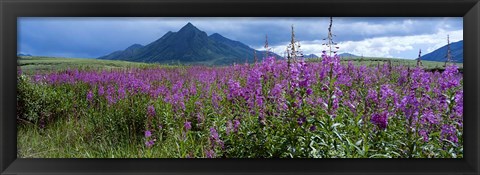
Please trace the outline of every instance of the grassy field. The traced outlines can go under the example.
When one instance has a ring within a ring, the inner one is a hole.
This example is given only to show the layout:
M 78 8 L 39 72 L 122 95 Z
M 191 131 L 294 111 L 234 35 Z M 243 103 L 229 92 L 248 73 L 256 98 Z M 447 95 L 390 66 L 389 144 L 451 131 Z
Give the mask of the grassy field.
M 18 62 L 24 74 L 18 77 L 17 112 L 17 157 L 22 158 L 185 158 L 190 157 L 215 158 L 301 157 L 320 158 L 393 158 L 401 157 L 422 158 L 463 158 L 463 78 L 452 69 L 441 74 L 419 69 L 407 69 L 398 65 L 416 66 L 416 61 L 396 59 L 392 60 L 393 70 L 377 65 L 385 63 L 385 59 L 373 58 L 354 60 L 354 67 L 330 58 L 326 65 L 313 59 L 309 62 L 289 65 L 284 61 L 267 60 L 255 65 L 241 65 L 218 67 L 192 66 L 174 66 L 118 61 L 38 57 L 22 57 Z M 443 63 L 423 62 L 426 69 L 442 68 Z M 422 120 L 414 121 L 413 115 L 422 116 Z M 440 99 L 452 99 L 449 105 Z M 80 71 L 67 71 L 70 69 L 80 69 Z M 367 69 L 357 65 L 368 65 Z
M 404 59 L 394 58 L 383 58 L 369 57 L 366 57 L 362 58 L 344 58 L 342 59 L 342 63 L 349 62 L 347 61 L 352 61 L 354 65 L 358 65 L 377 66 L 378 64 L 382 65 L 390 60 L 392 65 L 393 66 L 397 66 L 401 65 L 411 67 L 416 67 L 417 65 L 417 61 L 415 60 Z M 422 67 L 428 70 L 431 69 L 443 70 L 444 68 L 444 62 L 429 61 L 422 61 Z M 321 60 L 318 58 L 314 58 L 312 59 L 308 59 L 308 62 L 317 62 Z M 463 63 L 454 63 L 460 68 L 458 69 L 463 69 Z
M 153 64 L 134 62 L 110 60 L 85 59 L 81 58 L 66 58 L 44 57 L 39 57 L 33 56 L 31 57 L 22 57 L 18 60 L 18 64 L 24 72 L 28 73 L 39 72 L 52 71 L 65 70 L 69 68 L 73 68 L 82 70 L 87 69 L 93 69 L 97 70 L 108 69 L 124 68 L 135 67 L 143 67 L 160 66 L 157 64 Z M 390 60 L 393 66 L 397 66 L 402 65 L 404 66 L 415 67 L 417 63 L 416 60 L 401 59 L 395 58 L 370 58 L 366 57 L 362 59 L 358 58 L 348 58 L 342 59 L 342 63 L 346 63 L 351 60 L 355 66 L 361 65 L 374 66 L 383 64 Z M 422 61 L 423 67 L 426 69 L 444 69 L 444 62 Z M 313 58 L 314 59 L 307 59 L 306 62 L 318 62 L 321 60 Z M 463 69 L 463 63 L 454 63 L 460 68 L 458 69 Z M 175 64 L 169 63 L 170 65 Z
M 82 70 L 89 69 L 99 70 L 108 69 L 124 68 L 135 67 L 141 67 L 156 66 L 151 64 L 143 63 L 131 62 L 123 61 L 107 60 L 103 60 L 80 58 L 68 58 L 46 57 L 30 56 L 28 57 L 21 57 L 18 61 L 18 66 L 20 66 L 23 72 L 28 73 L 45 72 L 65 70 L 69 68 L 73 70 L 73 68 Z

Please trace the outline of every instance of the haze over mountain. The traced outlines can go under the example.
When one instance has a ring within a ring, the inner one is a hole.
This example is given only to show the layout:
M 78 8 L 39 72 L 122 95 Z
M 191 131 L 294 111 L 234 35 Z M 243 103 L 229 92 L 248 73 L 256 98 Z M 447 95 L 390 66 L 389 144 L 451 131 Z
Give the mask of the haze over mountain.
M 447 45 L 445 45 L 425 55 L 421 56 L 421 60 L 434 61 L 445 62 L 447 58 L 446 59 L 447 51 Z M 463 61 L 463 40 L 460 41 L 451 43 L 450 45 L 450 49 L 451 53 L 452 61 L 462 63 Z
M 338 55 L 342 58 L 359 58 L 361 57 L 353 54 L 347 53 L 343 53 Z
M 105 56 L 100 57 L 97 59 L 119 60 L 154 63 L 171 63 L 194 64 L 219 65 L 229 65 L 233 63 L 245 63 L 247 59 L 250 63 L 254 62 L 254 51 L 259 61 L 265 56 L 265 51 L 258 51 L 240 42 L 229 39 L 217 33 L 208 36 L 206 32 L 200 30 L 192 24 L 188 23 L 177 32 L 172 32 L 170 31 L 157 40 L 145 46 L 139 44 L 135 44 L 122 51 L 117 51 Z M 271 52 L 268 54 L 274 54 L 279 60 L 281 57 Z

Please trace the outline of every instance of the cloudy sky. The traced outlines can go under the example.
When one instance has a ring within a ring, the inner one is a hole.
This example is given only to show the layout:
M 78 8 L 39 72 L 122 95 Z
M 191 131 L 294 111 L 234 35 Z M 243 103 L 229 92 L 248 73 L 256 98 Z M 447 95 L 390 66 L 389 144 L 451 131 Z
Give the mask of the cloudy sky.
M 301 47 L 305 54 L 313 53 L 319 55 L 326 49 L 322 44 L 327 35 L 328 30 L 329 18 L 219 18 L 134 18 L 106 17 L 98 18 L 70 17 L 66 18 L 54 17 L 47 18 L 41 17 L 20 17 L 18 21 L 18 52 L 44 56 L 88 58 L 96 58 L 118 50 L 122 50 L 135 43 L 146 45 L 156 40 L 169 31 L 175 32 L 189 22 L 208 34 L 218 33 L 228 38 L 242 42 L 255 49 L 262 50 L 267 33 L 269 40 L 269 44 L 277 54 L 282 55 L 290 39 L 291 25 L 294 25 L 296 38 L 300 41 Z M 448 34 L 451 42 L 463 40 L 463 17 L 453 18 L 449 17 L 423 18 L 387 17 L 383 18 L 361 17 L 334 17 L 332 30 L 335 35 L 334 41 L 338 43 L 340 53 L 350 53 L 358 55 L 377 57 L 389 57 L 413 59 L 418 56 L 418 49 L 422 49 L 423 54 L 430 52 L 446 44 Z

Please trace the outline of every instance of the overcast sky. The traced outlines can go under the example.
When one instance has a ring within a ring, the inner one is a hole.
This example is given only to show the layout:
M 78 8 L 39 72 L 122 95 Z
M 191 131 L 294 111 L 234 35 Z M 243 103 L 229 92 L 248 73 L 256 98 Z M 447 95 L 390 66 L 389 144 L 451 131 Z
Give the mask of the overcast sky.
M 133 44 L 139 44 L 146 45 L 156 40 L 169 31 L 175 32 L 189 22 L 209 35 L 214 33 L 218 33 L 228 38 L 242 42 L 255 49 L 262 50 L 267 33 L 269 40 L 269 44 L 277 54 L 282 55 L 290 39 L 291 24 L 294 24 L 296 37 L 300 42 L 304 54 L 321 54 L 322 50 L 327 50 L 322 44 L 327 35 L 329 18 L 210 18 L 152 18 L 132 18 L 109 17 L 95 18 L 73 17 L 64 18 L 56 17 L 20 17 L 18 21 L 18 52 L 42 56 L 72 57 L 83 58 L 96 58 L 118 50 L 122 50 Z M 448 17 L 424 18 L 387 17 L 383 18 L 361 17 L 333 17 L 333 27 L 334 41 L 338 43 L 340 53 L 346 52 L 358 55 L 377 57 L 416 58 L 418 54 L 418 49 L 422 49 L 422 54 L 428 53 L 446 44 L 448 34 L 451 42 L 463 40 L 463 18 L 459 17 L 452 18 Z

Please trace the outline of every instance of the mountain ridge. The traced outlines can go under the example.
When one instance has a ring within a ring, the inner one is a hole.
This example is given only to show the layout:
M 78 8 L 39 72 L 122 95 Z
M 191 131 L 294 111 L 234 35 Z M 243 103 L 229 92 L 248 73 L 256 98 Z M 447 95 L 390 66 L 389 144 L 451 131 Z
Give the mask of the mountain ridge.
M 350 53 L 343 53 L 338 55 L 342 58 L 359 58 L 361 57 Z
M 431 61 L 444 62 L 448 59 L 446 58 L 447 50 L 447 45 L 445 45 L 429 53 L 422 56 L 421 55 L 421 60 Z M 450 48 L 452 59 L 455 62 L 462 63 L 463 61 L 463 40 L 461 40 L 456 42 L 450 43 Z
M 132 45 L 124 50 L 114 52 L 110 54 L 97 58 L 97 59 L 120 60 L 140 62 L 159 63 L 163 63 L 178 62 L 188 64 L 228 65 L 235 63 L 244 63 L 247 61 L 251 64 L 254 60 L 254 53 L 256 52 L 259 61 L 263 59 L 262 55 L 265 55 L 265 51 L 258 51 L 238 41 L 229 39 L 217 33 L 212 34 L 209 36 L 206 32 L 202 31 L 190 23 L 188 23 L 176 32 L 169 31 L 158 39 L 144 46 L 137 44 Z M 274 53 L 269 52 L 278 58 L 282 58 Z

